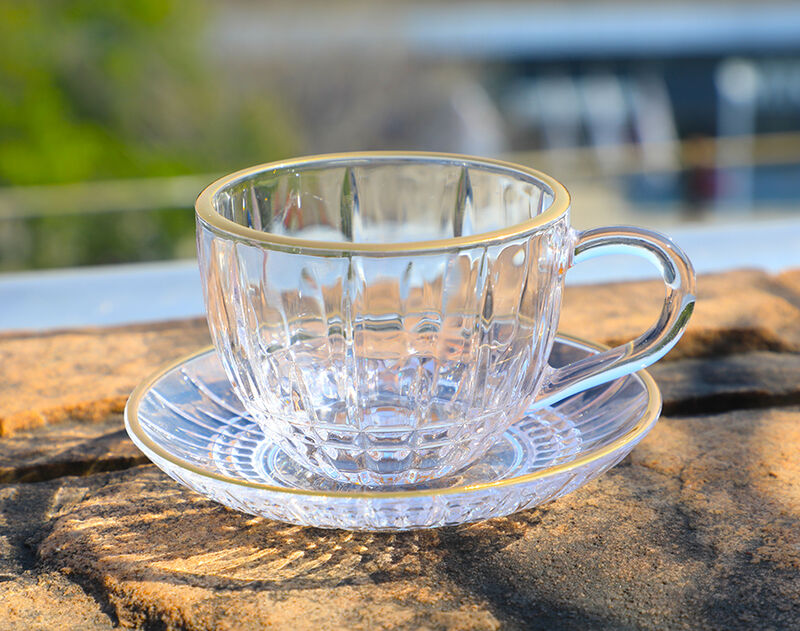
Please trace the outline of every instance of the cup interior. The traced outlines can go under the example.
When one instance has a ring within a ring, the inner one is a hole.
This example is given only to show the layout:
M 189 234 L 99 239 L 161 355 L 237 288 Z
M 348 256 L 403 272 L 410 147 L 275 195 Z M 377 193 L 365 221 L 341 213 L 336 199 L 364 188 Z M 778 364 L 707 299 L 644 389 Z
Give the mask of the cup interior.
M 249 173 L 222 186 L 211 200 L 215 213 L 242 226 L 272 235 L 318 241 L 356 243 L 400 243 L 466 237 L 509 228 L 545 213 L 554 201 L 554 193 L 550 186 L 527 171 L 496 163 L 442 157 L 385 155 L 381 156 L 312 159 Z

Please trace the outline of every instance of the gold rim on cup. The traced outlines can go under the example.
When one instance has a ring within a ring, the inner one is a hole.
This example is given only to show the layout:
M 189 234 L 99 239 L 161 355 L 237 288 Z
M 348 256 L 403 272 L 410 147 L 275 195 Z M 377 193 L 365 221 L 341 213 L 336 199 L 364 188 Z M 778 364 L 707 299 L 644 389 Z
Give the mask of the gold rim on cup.
M 519 236 L 551 223 L 561 217 L 569 210 L 570 198 L 568 191 L 558 180 L 535 169 L 503 161 L 457 154 L 426 152 L 390 152 L 376 151 L 328 154 L 323 154 L 263 164 L 247 168 L 218 179 L 202 191 L 195 203 L 196 214 L 205 224 L 219 232 L 253 242 L 300 251 L 325 251 L 392 254 L 486 245 Z M 244 226 L 220 215 L 214 205 L 216 195 L 228 186 L 260 174 L 275 174 L 292 169 L 312 167 L 358 166 L 360 162 L 371 167 L 381 161 L 419 163 L 428 162 L 456 166 L 481 168 L 527 180 L 548 187 L 553 199 L 548 208 L 538 215 L 525 221 L 502 229 L 465 236 L 432 240 L 391 243 L 367 243 L 319 241 L 274 234 Z

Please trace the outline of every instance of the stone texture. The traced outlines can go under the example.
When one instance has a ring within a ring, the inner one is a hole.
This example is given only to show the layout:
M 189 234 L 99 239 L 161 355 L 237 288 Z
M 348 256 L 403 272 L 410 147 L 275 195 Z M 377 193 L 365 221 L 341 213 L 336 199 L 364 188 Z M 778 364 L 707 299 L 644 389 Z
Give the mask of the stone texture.
M 761 350 L 784 352 L 800 352 L 800 293 L 791 273 L 776 277 L 759 271 L 744 271 L 699 277 L 697 285 L 697 304 L 686 333 L 667 358 L 672 361 L 684 357 L 711 356 Z M 559 328 L 584 338 L 616 345 L 629 341 L 645 331 L 656 321 L 664 296 L 663 283 L 656 281 L 589 286 L 569 287 L 565 293 Z
M 795 445 L 800 444 L 800 409 L 741 411 L 714 416 L 663 419 L 627 462 L 575 494 L 536 510 L 467 527 L 401 534 L 359 534 L 298 528 L 232 512 L 181 488 L 149 466 L 80 480 L 86 490 L 58 510 L 37 551 L 44 566 L 84 579 L 106 597 L 118 620 L 129 625 L 159 624 L 169 628 L 365 629 L 370 628 L 595 628 L 682 629 L 789 628 L 800 619 L 800 468 Z
M 111 629 L 115 627 L 110 617 L 103 613 L 98 603 L 84 592 L 80 587 L 59 573 L 44 573 L 38 575 L 0 583 L 0 603 L 2 603 L 2 616 L 0 620 L 0 630 L 31 630 L 54 629 L 68 631 L 84 631 L 92 629 Z
M 12 538 L 25 542 L 37 555 L 38 568 L 59 571 L 98 596 L 102 605 L 120 625 L 133 627 L 191 629 L 249 628 L 306 629 L 439 628 L 498 629 L 494 616 L 455 584 L 439 585 L 426 569 L 431 561 L 413 542 L 413 537 L 357 536 L 341 531 L 315 531 L 254 518 L 222 508 L 174 484 L 151 465 L 118 472 L 32 484 L 7 486 L 4 491 L 13 506 L 2 508 L 15 519 L 11 524 Z M 39 532 L 30 528 L 35 518 L 20 519 L 20 511 L 26 516 L 39 515 Z
M 114 413 L 101 421 L 86 423 L 72 420 L 59 424 L 20 430 L 0 441 L 0 483 L 41 481 L 68 475 L 83 475 L 94 472 L 120 469 L 148 462 L 145 456 L 133 445 L 123 427 L 122 415 Z
M 704 414 L 728 410 L 795 404 L 800 404 L 800 354 L 758 351 L 743 354 L 706 358 L 684 359 L 668 362 L 659 362 L 649 369 L 661 389 L 664 402 L 663 410 L 665 414 Z
M 0 363 L 3 377 L 0 381 L 0 438 L 20 429 L 70 420 L 93 422 L 103 420 L 113 413 L 120 413 L 133 387 L 145 376 L 159 365 L 173 358 L 210 343 L 205 320 L 102 329 L 59 332 L 44 334 L 0 334 Z
M 390 535 L 304 529 L 236 513 L 185 490 L 148 464 L 124 435 L 120 411 L 131 388 L 158 365 L 209 343 L 204 321 L 0 337 L 0 629 L 100 629 L 115 626 L 167 629 L 522 629 L 800 629 L 800 270 L 775 276 L 745 271 L 699 279 L 700 300 L 687 334 L 669 357 L 651 370 L 662 388 L 668 414 L 625 462 L 580 491 L 542 508 L 468 527 Z M 646 329 L 655 318 L 663 292 L 658 282 L 569 289 L 560 328 L 584 337 L 613 343 L 624 341 Z
M 113 622 L 99 601 L 65 573 L 46 569 L 37 563 L 36 546 L 44 535 L 51 519 L 68 504 L 78 500 L 84 492 L 74 477 L 41 484 L 0 485 L 0 604 L 0 630 L 57 629 L 101 629 L 112 628 Z

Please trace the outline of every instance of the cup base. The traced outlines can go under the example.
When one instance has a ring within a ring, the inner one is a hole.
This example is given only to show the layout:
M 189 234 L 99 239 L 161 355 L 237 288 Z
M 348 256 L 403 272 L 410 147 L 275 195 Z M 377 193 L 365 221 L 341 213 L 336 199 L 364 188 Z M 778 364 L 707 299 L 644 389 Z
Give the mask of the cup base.
M 467 467 L 484 455 L 516 419 L 509 418 L 511 413 L 474 415 L 466 422 L 457 423 L 438 414 L 436 403 L 431 404 L 428 421 L 419 427 L 410 407 L 401 402 L 385 400 L 361 412 L 368 423 L 365 429 L 355 429 L 349 426 L 322 423 L 312 426 L 305 424 L 273 423 L 267 415 L 251 414 L 265 434 L 301 467 L 308 469 L 335 482 L 363 488 L 389 488 L 421 484 L 451 475 Z

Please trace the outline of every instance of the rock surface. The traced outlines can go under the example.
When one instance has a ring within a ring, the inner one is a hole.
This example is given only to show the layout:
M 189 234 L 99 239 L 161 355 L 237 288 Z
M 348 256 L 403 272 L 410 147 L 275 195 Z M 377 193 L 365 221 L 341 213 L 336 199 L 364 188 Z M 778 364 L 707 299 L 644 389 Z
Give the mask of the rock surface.
M 69 475 L 85 475 L 94 472 L 121 469 L 148 462 L 144 456 L 129 439 L 123 427 L 122 414 L 112 413 L 105 420 L 89 423 L 71 420 L 62 423 L 17 431 L 12 435 L 0 440 L 0 483 L 13 482 L 36 482 Z
M 211 343 L 204 319 L 182 322 L 36 334 L 0 334 L 0 365 L 4 374 L 0 384 L 0 438 L 22 429 L 71 420 L 94 422 L 103 420 L 113 413 L 121 413 L 131 390 L 142 377 L 166 361 Z
M 128 391 L 159 364 L 208 342 L 203 322 L 23 336 L 0 336 L 0 429 L 0 629 L 102 629 L 117 626 L 166 629 L 624 629 L 800 629 L 800 274 L 739 273 L 701 278 L 699 304 L 689 331 L 670 357 L 652 370 L 664 393 L 666 415 L 626 461 L 586 487 L 551 504 L 508 517 L 464 527 L 399 534 L 365 534 L 307 529 L 240 514 L 215 504 L 179 486 L 146 462 L 125 436 L 119 410 Z M 662 290 L 653 283 L 570 289 L 561 328 L 592 339 L 622 341 L 646 329 L 655 317 Z
M 696 307 L 685 335 L 669 355 L 670 360 L 686 357 L 712 356 L 760 350 L 783 352 L 800 352 L 800 280 L 791 273 L 772 277 L 764 272 L 744 271 L 698 277 Z M 646 330 L 656 321 L 664 295 L 663 284 L 659 281 L 571 287 L 565 293 L 559 328 L 590 340 L 598 340 L 614 345 L 629 341 Z
M 664 401 L 663 412 L 668 415 L 681 414 L 700 414 L 740 408 L 756 408 L 789 404 L 800 401 L 800 354 L 758 351 L 734 355 L 658 362 L 648 370 L 658 382 Z
M 51 482 L 36 484 L 0 485 L 0 604 L 0 629 L 26 630 L 31 629 L 104 629 L 113 627 L 112 619 L 103 609 L 103 605 L 76 581 L 74 577 L 58 570 L 45 567 L 37 561 L 36 547 L 47 529 L 47 525 L 67 498 L 72 496 L 66 484 L 79 478 L 63 478 Z
M 3 606 L 3 613 L 0 622 L 0 629 L 57 629 L 67 631 L 85 631 L 91 629 L 110 629 L 114 628 L 111 618 L 102 611 L 99 604 L 84 592 L 81 587 L 57 571 L 22 577 L 15 580 L 0 583 L 0 602 Z

